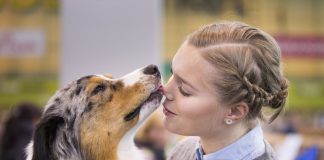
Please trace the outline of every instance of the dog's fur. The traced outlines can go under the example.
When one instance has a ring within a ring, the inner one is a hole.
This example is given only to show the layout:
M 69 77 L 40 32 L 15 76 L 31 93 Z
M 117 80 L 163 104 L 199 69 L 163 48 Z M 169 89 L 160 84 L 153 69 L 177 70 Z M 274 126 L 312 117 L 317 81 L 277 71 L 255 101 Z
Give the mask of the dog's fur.
M 140 155 L 135 148 L 133 139 L 136 132 L 139 127 L 144 121 L 159 105 L 162 97 L 162 92 L 158 89 L 161 85 L 161 79 L 160 74 L 156 66 L 151 65 L 144 68 L 139 69 L 119 79 L 114 79 L 110 76 L 96 75 L 83 77 L 71 83 L 64 88 L 60 90 L 51 98 L 46 106 L 41 119 L 35 130 L 33 138 L 27 149 L 28 160 L 52 160 L 56 159 L 83 160 L 121 160 L 130 159 L 134 160 L 141 159 Z

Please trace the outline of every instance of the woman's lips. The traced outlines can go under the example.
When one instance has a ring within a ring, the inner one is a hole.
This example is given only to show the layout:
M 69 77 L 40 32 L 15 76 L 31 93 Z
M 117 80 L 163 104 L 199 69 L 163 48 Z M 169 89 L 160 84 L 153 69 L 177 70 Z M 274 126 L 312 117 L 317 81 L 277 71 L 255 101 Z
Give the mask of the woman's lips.
M 163 113 L 167 116 L 173 116 L 178 115 L 168 109 L 167 108 L 164 102 L 163 105 Z

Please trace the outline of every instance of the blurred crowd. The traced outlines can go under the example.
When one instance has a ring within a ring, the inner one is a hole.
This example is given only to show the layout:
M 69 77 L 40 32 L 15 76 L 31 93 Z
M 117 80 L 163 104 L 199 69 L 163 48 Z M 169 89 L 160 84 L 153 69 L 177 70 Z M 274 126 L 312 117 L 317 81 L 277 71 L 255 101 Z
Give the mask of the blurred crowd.
M 19 104 L 11 109 L 10 113 L 8 113 L 5 117 L 1 117 L 1 119 L 5 118 L 4 119 L 0 128 L 0 160 L 24 160 L 25 156 L 24 152 L 26 145 L 30 142 L 35 125 L 41 115 L 41 109 L 37 105 L 28 102 L 24 102 Z
M 304 130 L 307 128 L 313 128 L 314 123 L 318 126 L 324 126 L 323 113 L 319 113 L 316 117 L 312 117 L 306 118 L 298 112 L 286 112 L 278 121 L 265 128 L 265 135 L 270 142 L 274 147 L 278 155 L 280 160 L 296 159 L 297 160 L 319 160 L 324 159 L 323 155 L 324 143 L 324 136 L 321 128 Z M 41 116 L 42 111 L 40 107 L 32 103 L 24 102 L 14 106 L 9 112 L 1 112 L 0 117 L 0 160 L 25 160 L 25 148 L 31 139 L 35 125 Z M 135 142 L 145 156 L 145 160 L 166 160 L 168 153 L 176 143 L 184 137 L 182 137 L 169 133 L 163 126 L 163 117 L 162 112 L 158 110 L 151 116 L 137 134 L 135 138 Z

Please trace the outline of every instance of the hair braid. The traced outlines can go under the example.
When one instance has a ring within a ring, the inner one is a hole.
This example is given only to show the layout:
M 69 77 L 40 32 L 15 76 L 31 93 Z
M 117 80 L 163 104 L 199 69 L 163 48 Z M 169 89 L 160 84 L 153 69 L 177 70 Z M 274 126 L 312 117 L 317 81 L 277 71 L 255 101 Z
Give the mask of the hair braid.
M 270 123 L 281 113 L 282 109 L 280 109 L 284 106 L 286 99 L 288 95 L 288 80 L 284 79 L 282 80 L 281 84 L 281 88 L 278 92 L 273 94 L 269 93 L 260 87 L 256 85 L 251 83 L 245 75 L 243 78 L 240 78 L 243 84 L 247 89 L 249 93 L 248 100 L 249 105 L 254 106 L 258 106 L 260 107 L 256 107 L 250 108 L 250 116 L 253 117 L 258 115 L 261 110 L 262 106 L 267 107 L 269 107 L 273 109 L 278 109 L 278 111 L 274 113 L 268 121 Z M 260 118 L 264 119 L 262 114 L 259 114 Z

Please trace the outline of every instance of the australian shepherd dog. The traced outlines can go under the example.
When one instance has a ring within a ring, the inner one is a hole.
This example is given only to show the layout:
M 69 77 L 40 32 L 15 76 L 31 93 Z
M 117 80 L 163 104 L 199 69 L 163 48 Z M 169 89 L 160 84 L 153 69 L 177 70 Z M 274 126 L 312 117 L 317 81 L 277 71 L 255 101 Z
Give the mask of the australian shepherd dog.
M 134 145 L 134 137 L 136 132 L 141 125 L 148 117 L 160 104 L 162 97 L 161 75 L 158 69 L 154 64 L 141 68 L 121 78 L 115 79 L 108 75 L 94 75 L 86 76 L 72 82 L 60 90 L 48 101 L 41 118 L 35 130 L 32 141 L 27 148 L 27 159 L 30 160 L 142 160 L 141 154 Z

